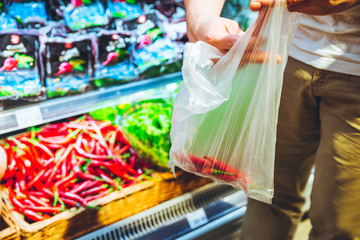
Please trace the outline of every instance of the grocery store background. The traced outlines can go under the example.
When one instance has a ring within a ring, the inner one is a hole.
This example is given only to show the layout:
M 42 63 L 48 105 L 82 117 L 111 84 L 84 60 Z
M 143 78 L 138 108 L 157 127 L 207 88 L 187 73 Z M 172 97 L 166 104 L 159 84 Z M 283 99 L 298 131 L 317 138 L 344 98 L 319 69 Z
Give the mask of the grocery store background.
M 181 83 L 182 52 L 187 41 L 184 5 L 181 0 L 17 0 L 4 0 L 0 7 L 0 143 L 6 151 L 8 169 L 1 183 L 1 206 L 0 239 L 192 239 L 237 239 L 241 230 L 241 225 L 246 208 L 246 197 L 242 191 L 178 170 L 176 179 L 167 167 L 173 99 Z M 221 15 L 237 21 L 244 30 L 255 21 L 257 15 L 248 9 L 248 0 L 227 0 Z M 305 217 L 294 240 L 306 239 L 311 225 Z

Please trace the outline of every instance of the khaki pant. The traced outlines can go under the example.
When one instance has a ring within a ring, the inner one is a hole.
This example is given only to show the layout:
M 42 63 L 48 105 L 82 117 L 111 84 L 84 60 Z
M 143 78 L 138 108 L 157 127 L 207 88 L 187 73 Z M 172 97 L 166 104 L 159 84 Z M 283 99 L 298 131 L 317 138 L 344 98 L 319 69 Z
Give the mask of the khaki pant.
M 303 192 L 312 169 L 315 163 L 315 171 L 309 216 L 313 228 L 310 234 L 310 239 L 322 240 L 339 239 L 360 239 L 360 77 L 335 73 L 314 68 L 289 57 L 288 64 L 285 71 L 282 97 L 280 106 L 274 180 L 275 190 L 273 204 L 269 205 L 249 199 L 241 240 L 284 240 L 292 238 L 302 214 L 301 209 L 304 203 Z

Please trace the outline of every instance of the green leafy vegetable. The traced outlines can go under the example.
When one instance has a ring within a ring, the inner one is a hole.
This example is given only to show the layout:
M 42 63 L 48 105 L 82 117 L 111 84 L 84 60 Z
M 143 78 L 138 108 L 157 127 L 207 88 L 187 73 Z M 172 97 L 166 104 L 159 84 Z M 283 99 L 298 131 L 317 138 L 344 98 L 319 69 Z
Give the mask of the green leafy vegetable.
M 124 105 L 127 109 L 123 116 L 123 120 L 121 125 L 125 128 L 125 133 L 128 133 L 128 138 L 130 143 L 137 152 L 138 155 L 144 160 L 152 163 L 161 168 L 167 168 L 167 163 L 169 159 L 169 151 L 171 146 L 170 135 L 172 108 L 172 104 L 162 99 L 156 99 L 152 100 L 148 100 L 137 103 L 131 107 Z

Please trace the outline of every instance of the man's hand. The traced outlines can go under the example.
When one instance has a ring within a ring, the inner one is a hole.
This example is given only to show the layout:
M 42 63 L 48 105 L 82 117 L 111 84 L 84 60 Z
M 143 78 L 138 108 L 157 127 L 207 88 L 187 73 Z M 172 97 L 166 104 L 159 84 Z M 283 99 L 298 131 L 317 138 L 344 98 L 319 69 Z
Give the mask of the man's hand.
M 186 12 L 187 31 L 190 42 L 203 41 L 219 49 L 223 54 L 227 53 L 244 33 L 240 28 L 238 23 L 232 20 L 220 17 L 222 7 L 225 0 L 184 0 Z M 243 57 L 243 63 L 260 63 L 267 62 L 269 58 L 269 54 L 255 50 L 264 42 L 264 38 L 258 35 L 258 31 L 254 31 L 252 38 L 248 44 Z M 276 61 L 281 62 L 280 57 Z
M 187 29 L 190 42 L 202 41 L 206 42 L 220 50 L 224 55 L 233 46 L 243 33 L 239 26 L 237 22 L 232 20 L 220 17 L 203 17 L 195 21 L 187 21 Z
M 360 4 L 360 0 L 286 0 L 288 10 L 291 12 L 298 12 L 307 14 L 312 15 L 326 15 L 341 12 L 348 9 Z M 252 0 L 249 6 L 252 11 L 260 11 L 263 7 L 267 7 L 271 5 L 275 0 Z

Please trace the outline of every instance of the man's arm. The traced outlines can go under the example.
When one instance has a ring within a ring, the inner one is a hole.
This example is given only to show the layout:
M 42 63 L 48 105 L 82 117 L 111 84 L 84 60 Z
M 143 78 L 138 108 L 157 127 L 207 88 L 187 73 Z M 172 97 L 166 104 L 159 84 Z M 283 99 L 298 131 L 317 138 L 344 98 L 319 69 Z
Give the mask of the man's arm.
M 348 9 L 360 4 L 360 0 L 286 0 L 288 10 L 291 12 L 300 12 L 305 14 L 314 15 L 326 15 L 341 12 Z M 252 11 L 259 11 L 262 7 L 270 5 L 274 0 L 252 0 L 249 6 Z

